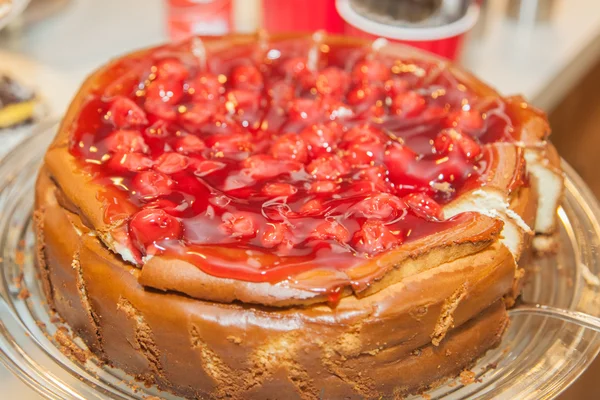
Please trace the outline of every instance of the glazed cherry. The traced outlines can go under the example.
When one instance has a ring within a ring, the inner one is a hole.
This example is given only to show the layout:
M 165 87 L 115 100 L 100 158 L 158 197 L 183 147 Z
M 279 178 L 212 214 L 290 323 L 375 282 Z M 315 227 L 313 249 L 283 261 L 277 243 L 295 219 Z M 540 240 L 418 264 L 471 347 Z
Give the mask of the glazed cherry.
M 378 82 L 383 82 L 389 79 L 391 75 L 390 68 L 381 61 L 373 60 L 367 61 L 361 61 L 355 65 L 352 71 L 352 78 L 357 81 Z
M 156 65 L 156 74 L 159 79 L 175 81 L 181 82 L 188 78 L 189 74 L 188 68 L 179 60 L 177 58 L 171 57 L 159 61 Z
M 152 159 L 140 153 L 115 153 L 110 159 L 107 164 L 113 171 L 121 172 L 130 171 L 134 172 L 146 170 L 151 168 L 154 164 Z
M 308 149 L 306 144 L 300 136 L 296 134 L 286 134 L 277 139 L 271 146 L 270 153 L 274 158 L 282 160 L 292 160 L 304 163 L 308 157 Z
M 243 160 L 242 165 L 245 169 L 245 173 L 255 179 L 265 179 L 274 177 L 278 175 L 300 170 L 303 166 L 296 162 L 278 160 L 270 156 L 262 154 L 263 155 L 255 155 Z
M 183 171 L 187 168 L 188 164 L 188 158 L 185 156 L 178 153 L 172 152 L 166 152 L 161 155 L 155 162 L 155 168 L 156 170 L 165 174 L 172 174 Z
M 129 224 L 129 229 L 132 236 L 137 243 L 139 248 L 143 250 L 151 245 L 170 240 L 177 240 L 181 238 L 183 233 L 183 229 L 181 223 L 177 218 L 170 215 L 161 209 L 142 209 L 133 216 Z
M 351 170 L 347 162 L 335 155 L 332 156 L 321 157 L 314 160 L 308 165 L 306 169 L 308 173 L 317 179 L 326 180 L 335 180 L 341 176 L 346 174 Z
M 338 191 L 339 185 L 329 180 L 318 180 L 309 184 L 308 191 L 310 193 L 334 193 Z
M 146 90 L 146 102 L 160 102 L 172 105 L 178 103 L 181 99 L 183 95 L 183 89 L 182 84 L 176 81 L 163 79 L 158 79 L 150 84 Z
M 332 125 L 315 124 L 304 129 L 300 134 L 301 138 L 307 146 L 312 157 L 315 157 L 327 153 L 331 153 L 336 146 L 339 138 L 339 133 Z
M 348 74 L 344 71 L 335 67 L 329 67 L 319 72 L 317 76 L 315 85 L 318 92 L 324 95 L 338 96 L 346 91 L 350 80 Z
M 135 130 L 118 130 L 113 132 L 105 139 L 105 143 L 109 151 L 120 153 L 127 153 L 138 152 L 142 153 L 147 152 L 148 148 L 141 133 Z
M 314 216 L 319 215 L 325 212 L 326 207 L 321 199 L 311 199 L 302 205 L 299 211 L 300 214 Z
M 195 175 L 199 177 L 203 177 L 209 175 L 222 169 L 226 167 L 226 164 L 218 161 L 210 160 L 203 160 L 189 159 L 189 162 Z
M 148 122 L 146 114 L 136 103 L 128 98 L 121 96 L 117 96 L 112 102 L 110 106 L 109 111 L 106 118 L 113 123 L 116 127 L 123 128 L 138 127 L 136 126 L 146 125 Z
M 287 183 L 267 183 L 262 189 L 263 194 L 269 197 L 288 197 L 293 195 L 297 193 L 298 189 L 292 185 Z
M 214 101 L 224 92 L 224 88 L 218 77 L 216 75 L 208 73 L 199 73 L 188 85 L 188 92 L 192 97 L 196 101 L 202 102 L 207 101 Z
M 436 138 L 434 142 L 434 147 L 439 154 L 447 154 L 453 151 L 460 150 L 466 159 L 471 160 L 477 158 L 481 153 L 481 147 L 472 138 L 453 129 L 449 129 L 441 132 Z
M 156 171 L 144 171 L 137 174 L 132 181 L 132 188 L 135 193 L 142 198 L 147 199 L 153 199 L 161 196 L 165 196 L 171 193 L 174 183 L 166 174 Z
M 414 117 L 418 115 L 425 110 L 426 106 L 426 102 L 424 97 L 413 91 L 406 92 L 397 94 L 393 97 L 391 107 L 391 111 L 395 114 L 403 117 L 410 118 Z
M 258 68 L 252 65 L 241 65 L 234 68 L 231 73 L 230 78 L 231 85 L 235 87 L 235 88 L 253 90 L 259 89 L 263 83 L 263 77 Z
M 383 220 L 395 218 L 403 214 L 407 210 L 407 205 L 399 198 L 393 195 L 386 193 L 379 193 L 366 198 L 357 203 L 352 209 L 353 213 L 363 216 L 370 219 L 374 218 Z
M 253 216 L 241 214 L 238 215 L 230 213 L 224 213 L 222 219 L 222 223 L 219 227 L 224 233 L 234 238 L 246 238 L 255 237 L 257 232 L 256 222 L 255 222 Z
M 286 245 L 291 245 L 289 238 L 291 234 L 290 228 L 284 223 L 267 223 L 261 237 L 261 243 L 264 247 L 269 248 L 275 247 L 283 244 Z
M 348 230 L 340 223 L 336 221 L 332 220 L 325 220 L 324 222 L 320 223 L 310 235 L 313 239 L 325 240 L 329 239 L 337 241 L 341 243 L 347 242 L 350 238 L 350 234 Z
M 456 111 L 452 113 L 447 117 L 446 122 L 447 125 L 468 132 L 474 132 L 478 131 L 482 129 L 484 125 L 484 121 L 480 113 L 475 110 L 471 109 L 469 110 L 464 110 Z
M 402 198 L 415 214 L 423 218 L 428 219 L 441 220 L 443 217 L 443 211 L 440 205 L 428 196 L 422 193 L 412 193 Z
M 354 241 L 355 239 L 357 249 L 368 254 L 375 254 L 392 248 L 402 243 L 402 239 L 399 234 L 393 234 L 390 230 L 383 222 L 375 220 L 367 220 L 362 226 L 360 230 L 355 234 Z
M 206 145 L 203 140 L 198 137 L 194 135 L 186 135 L 176 141 L 175 146 L 175 150 L 180 153 L 184 154 L 199 153 L 206 149 Z
M 299 120 L 313 121 L 320 116 L 320 106 L 316 100 L 308 98 L 298 98 L 291 101 L 288 113 L 290 119 L 298 121 Z

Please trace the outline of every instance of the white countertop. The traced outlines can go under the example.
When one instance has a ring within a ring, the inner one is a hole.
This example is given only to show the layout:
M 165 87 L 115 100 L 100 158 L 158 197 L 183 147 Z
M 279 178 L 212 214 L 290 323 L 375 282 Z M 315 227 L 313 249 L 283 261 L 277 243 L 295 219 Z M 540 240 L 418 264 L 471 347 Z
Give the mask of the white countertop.
M 163 42 L 167 39 L 162 0 L 72 0 L 62 11 L 31 26 L 24 26 L 20 35 L 0 35 L 0 70 L 7 70 L 35 86 L 49 102 L 52 114 L 59 116 L 67 106 L 70 98 L 88 73 L 111 58 L 137 48 Z M 462 60 L 463 64 L 502 92 L 508 94 L 522 93 L 535 104 L 550 111 L 570 89 L 600 58 L 600 0 L 544 0 L 557 2 L 551 21 L 525 26 L 506 18 L 503 11 L 508 0 L 489 0 L 480 21 L 471 33 Z M 3 399 L 36 400 L 40 397 L 11 375 L 0 364 L 0 384 Z

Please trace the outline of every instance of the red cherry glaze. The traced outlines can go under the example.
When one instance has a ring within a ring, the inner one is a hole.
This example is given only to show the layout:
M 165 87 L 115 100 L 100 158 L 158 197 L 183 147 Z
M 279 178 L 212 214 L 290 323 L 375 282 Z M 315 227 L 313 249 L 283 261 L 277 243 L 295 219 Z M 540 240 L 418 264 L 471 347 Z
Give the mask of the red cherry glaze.
M 139 197 L 146 199 L 152 199 L 161 196 L 171 194 L 174 183 L 168 175 L 155 171 L 144 171 L 137 174 L 132 181 L 132 188 Z
M 241 89 L 247 89 L 252 90 L 257 89 L 261 87 L 263 83 L 263 77 L 258 68 L 252 65 L 242 65 L 236 67 L 232 70 L 230 79 L 232 86 Z
M 355 240 L 357 249 L 368 254 L 375 254 L 392 248 L 402 243 L 402 234 L 399 232 L 395 234 L 390 231 L 383 222 L 375 220 L 367 220 L 362 226 L 360 230 L 355 234 L 354 239 Z
M 407 205 L 399 198 L 393 195 L 386 193 L 379 193 L 362 200 L 355 205 L 353 209 L 354 213 L 364 216 L 366 218 L 373 218 L 385 220 L 386 219 L 392 219 L 397 217 L 406 211 Z
M 206 147 L 205 143 L 201 139 L 196 136 L 192 135 L 186 135 L 176 141 L 175 146 L 175 150 L 180 153 L 184 154 L 199 153 L 203 151 Z
M 282 160 L 294 160 L 303 163 L 308 159 L 308 151 L 307 146 L 303 139 L 298 134 L 288 134 L 280 137 L 271 145 L 270 153 L 274 158 Z
M 219 227 L 223 232 L 235 238 L 251 238 L 256 236 L 257 231 L 256 224 L 252 216 L 246 215 L 237 215 L 230 213 L 225 213 L 222 218 L 223 222 Z
M 105 140 L 105 144 L 108 150 L 117 153 L 125 153 L 138 152 L 142 153 L 146 152 L 148 148 L 141 133 L 135 130 L 117 130 L 110 134 Z
M 335 155 L 331 156 L 321 157 L 312 161 L 307 167 L 307 172 L 317 179 L 324 180 L 335 180 L 349 172 L 350 168 L 347 162 Z
M 294 195 L 298 190 L 297 188 L 287 183 L 268 183 L 263 186 L 262 193 L 269 197 L 288 197 Z
M 208 73 L 199 73 L 188 85 L 188 93 L 192 95 L 193 100 L 202 102 L 207 101 L 215 101 L 224 90 L 223 85 L 219 81 L 216 75 Z
M 261 242 L 264 247 L 269 248 L 275 247 L 283 244 L 288 246 L 292 245 L 289 239 L 291 235 L 290 228 L 286 224 L 280 223 L 268 223 L 265 227 L 261 237 Z
M 416 214 L 421 217 L 427 219 L 431 219 L 440 220 L 443 218 L 443 214 L 441 206 L 428 196 L 422 193 L 412 193 L 403 198 L 406 203 L 412 210 Z
M 391 75 L 390 68 L 382 62 L 377 60 L 372 60 L 368 61 L 364 61 L 357 63 L 354 67 L 352 71 L 352 78 L 357 81 L 378 82 L 383 82 L 389 79 Z
M 326 220 L 315 227 L 315 229 L 310 235 L 312 238 L 322 240 L 332 239 L 344 244 L 346 242 L 350 239 L 350 234 L 348 230 L 340 223 L 336 221 L 332 220 Z
M 118 96 L 113 100 L 106 118 L 113 123 L 116 127 L 125 128 L 134 127 L 147 124 L 148 122 L 145 112 L 132 100 L 122 96 Z
M 167 58 L 159 61 L 156 65 L 156 74 L 159 79 L 181 82 L 185 80 L 189 75 L 189 70 L 181 61 L 176 58 Z
M 183 231 L 181 224 L 178 219 L 168 214 L 163 209 L 143 209 L 132 216 L 129 226 L 130 232 L 140 250 L 145 251 L 151 245 L 160 243 L 164 241 L 173 240 L 177 240 L 181 238 Z
M 172 174 L 183 171 L 187 168 L 188 164 L 188 158 L 185 156 L 178 153 L 172 152 L 166 152 L 161 155 L 155 162 L 155 169 L 165 174 Z
M 129 171 L 134 172 L 146 170 L 152 167 L 155 163 L 150 158 L 140 153 L 115 153 L 110 159 L 107 164 L 112 171 L 118 172 L 122 172 Z
M 250 65 L 260 57 L 239 57 L 241 49 L 255 55 L 268 54 L 250 44 L 212 53 L 202 68 L 190 55 L 180 55 L 182 50 L 151 52 L 142 60 L 133 60 L 105 73 L 82 106 L 72 126 L 70 151 L 104 189 L 97 196 L 103 205 L 106 224 L 126 220 L 128 229 L 114 232 L 113 237 L 130 250 L 141 264 L 144 256 L 166 254 L 185 259 L 213 276 L 259 282 L 279 282 L 318 267 L 343 271 L 405 242 L 451 228 L 457 219 L 443 220 L 442 205 L 467 190 L 485 184 L 478 179 L 489 163 L 485 143 L 510 140 L 526 110 L 502 100 L 481 99 L 473 89 L 430 62 L 394 59 L 388 55 L 367 52 L 364 47 L 329 45 L 329 52 L 319 54 L 318 63 L 308 68 L 309 40 L 266 43 L 281 56 Z M 340 294 L 337 286 L 313 289 Z M 526 178 L 516 184 L 527 185 Z
M 413 91 L 406 92 L 397 94 L 393 97 L 392 102 L 391 108 L 392 112 L 398 115 L 409 118 L 414 117 L 420 114 L 426 107 L 426 102 L 424 98 L 420 95 Z

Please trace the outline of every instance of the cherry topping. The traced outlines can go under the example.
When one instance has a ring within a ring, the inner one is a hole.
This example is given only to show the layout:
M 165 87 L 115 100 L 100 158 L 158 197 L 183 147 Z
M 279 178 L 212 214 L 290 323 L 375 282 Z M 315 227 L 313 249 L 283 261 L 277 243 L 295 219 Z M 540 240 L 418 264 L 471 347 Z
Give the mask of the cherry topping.
M 309 46 L 306 41 L 264 42 L 269 50 L 243 45 L 219 49 L 201 66 L 182 46 L 164 47 L 145 58 L 124 62 L 100 80 L 77 114 L 69 149 L 104 187 L 105 221 L 129 221 L 115 240 L 130 249 L 141 264 L 145 256 L 163 254 L 184 258 L 214 276 L 260 282 L 279 282 L 316 267 L 343 271 L 409 240 L 433 234 L 454 225 L 454 219 L 444 220 L 442 205 L 478 184 L 489 160 L 482 155 L 483 145 L 495 140 L 513 140 L 509 129 L 517 127 L 502 98 L 490 103 L 449 70 L 442 71 L 429 61 L 399 60 L 382 53 L 365 54 L 365 49 L 327 43 L 330 49 L 319 54 L 318 62 L 308 63 Z M 260 266 L 243 256 L 239 266 L 232 257 L 238 253 L 260 257 Z M 315 288 L 327 292 L 331 287 Z M 269 55 L 258 64 L 261 55 Z M 209 254 L 217 246 L 221 251 Z
M 138 152 L 145 153 L 148 149 L 148 148 L 141 133 L 134 130 L 118 130 L 111 133 L 105 140 L 106 145 L 108 149 L 113 152 L 125 153 Z
M 317 125 L 312 125 L 304 129 L 300 134 L 300 136 L 308 146 L 310 154 L 314 157 L 324 153 L 330 153 L 336 146 L 339 136 L 335 129 L 328 125 L 316 124 Z
M 183 88 L 181 84 L 176 81 L 163 79 L 158 79 L 150 84 L 146 91 L 146 102 L 159 102 L 166 103 L 171 105 L 176 104 L 180 101 L 183 95 Z
M 399 198 L 393 195 L 386 193 L 380 193 L 368 197 L 362 200 L 354 206 L 353 211 L 358 214 L 370 219 L 371 218 L 382 219 L 395 218 L 400 215 L 407 209 L 406 204 Z
M 234 238 L 247 238 L 256 236 L 257 231 L 256 224 L 252 216 L 242 214 L 238 215 L 231 213 L 224 213 L 222 219 L 223 223 L 219 226 L 222 231 Z
M 481 153 L 481 148 L 472 138 L 453 129 L 448 129 L 441 132 L 436 138 L 434 142 L 434 146 L 437 152 L 441 154 L 447 154 L 458 149 L 459 149 L 466 158 L 470 160 L 477 158 Z
M 294 160 L 303 163 L 308 159 L 308 149 L 303 139 L 298 134 L 288 134 L 283 136 L 282 136 L 273 143 L 270 149 L 270 154 L 277 159 L 286 160 Z
M 349 172 L 349 168 L 348 164 L 337 156 L 333 155 L 328 157 L 321 157 L 314 160 L 307 166 L 307 172 L 317 179 L 326 180 L 334 180 Z
M 121 96 L 117 96 L 112 102 L 106 117 L 110 121 L 117 127 L 124 128 L 134 127 L 147 124 L 148 122 L 145 112 L 133 101 L 128 98 Z
M 400 93 L 395 95 L 392 100 L 391 109 L 392 112 L 398 115 L 408 118 L 414 117 L 418 115 L 424 110 L 426 106 L 426 102 L 424 98 L 420 95 L 413 91 L 408 91 L 410 92 Z
M 345 92 L 349 83 L 349 75 L 344 71 L 335 67 L 328 67 L 318 74 L 315 85 L 318 92 L 324 95 L 339 95 L 344 92 Z
M 308 98 L 298 98 L 291 101 L 289 112 L 290 119 L 295 120 L 303 120 L 312 121 L 316 119 L 320 114 L 319 105 L 316 100 Z
M 223 91 L 223 85 L 219 82 L 218 77 L 213 74 L 207 73 L 200 73 L 189 84 L 188 93 L 190 93 L 195 101 L 209 101 L 216 100 Z
M 375 60 L 369 61 L 362 61 L 356 64 L 352 71 L 352 78 L 357 81 L 378 82 L 383 82 L 390 78 L 391 74 L 390 69 L 383 62 Z
M 233 86 L 237 88 L 244 89 L 254 90 L 260 88 L 263 83 L 263 77 L 258 68 L 252 65 L 241 65 L 236 67 L 232 70 L 230 79 Z
M 482 129 L 484 125 L 484 121 L 480 113 L 474 110 L 470 109 L 471 110 L 464 110 L 456 111 L 450 114 L 447 119 L 447 125 L 462 130 L 469 132 L 474 132 Z
M 185 80 L 189 75 L 188 69 L 181 61 L 176 58 L 171 57 L 162 60 L 157 63 L 156 68 L 156 74 L 158 78 L 166 80 L 178 81 L 181 82 Z
M 350 233 L 343 225 L 336 221 L 327 219 L 324 222 L 320 223 L 310 235 L 312 238 L 321 240 L 332 239 L 342 243 L 349 241 L 350 237 Z
M 205 143 L 201 139 L 196 136 L 192 135 L 187 135 L 179 139 L 178 139 L 175 145 L 175 150 L 178 152 L 183 154 L 198 153 L 205 149 L 206 147 Z
M 318 180 L 310 183 L 308 191 L 311 193 L 334 193 L 339 189 L 339 185 L 329 180 Z
M 441 220 L 443 217 L 443 211 L 440 205 L 428 196 L 422 193 L 412 193 L 402 198 L 406 203 L 416 215 L 426 219 L 430 219 Z
M 281 197 L 279 196 L 287 197 L 291 196 L 297 193 L 298 189 L 290 184 L 286 183 L 267 183 L 262 189 L 263 194 L 269 197 Z
M 172 174 L 183 171 L 187 168 L 188 164 L 188 158 L 185 156 L 178 153 L 172 152 L 166 152 L 161 155 L 156 161 L 155 169 L 163 173 L 168 174 Z
M 167 195 L 171 193 L 174 182 L 166 174 L 155 171 L 144 171 L 137 174 L 132 181 L 132 189 L 141 197 L 145 199 L 152 199 L 161 196 Z
M 178 219 L 168 214 L 163 209 L 143 209 L 136 213 L 131 219 L 129 226 L 131 234 L 136 240 L 139 248 L 143 250 L 149 246 L 155 244 L 168 240 L 176 240 L 180 239 L 183 233 L 182 225 Z
M 374 254 L 391 248 L 403 242 L 399 234 L 394 234 L 385 226 L 383 222 L 375 220 L 367 220 L 362 226 L 360 230 L 355 234 L 356 248 L 369 254 Z
M 108 166 L 115 171 L 132 171 L 134 172 L 146 170 L 152 167 L 155 163 L 150 158 L 140 153 L 115 153 L 108 162 Z
M 320 199 L 312 199 L 303 204 L 299 211 L 301 214 L 308 215 L 316 215 L 320 214 L 324 212 L 326 208 L 322 200 Z
M 270 156 L 263 154 L 254 155 L 244 160 L 242 165 L 245 169 L 247 174 L 255 179 L 264 179 L 273 177 L 282 174 L 300 170 L 302 168 L 301 164 L 295 162 L 289 161 L 278 160 Z
M 289 228 L 285 223 L 267 223 L 261 237 L 261 242 L 264 247 L 270 248 L 284 244 L 291 245 L 291 241 L 287 238 L 292 235 Z

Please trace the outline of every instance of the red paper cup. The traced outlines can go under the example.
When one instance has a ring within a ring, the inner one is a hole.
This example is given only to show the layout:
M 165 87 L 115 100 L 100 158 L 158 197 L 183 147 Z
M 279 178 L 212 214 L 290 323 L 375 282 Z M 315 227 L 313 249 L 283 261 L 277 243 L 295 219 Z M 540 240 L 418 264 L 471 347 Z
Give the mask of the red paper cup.
M 220 35 L 228 33 L 232 30 L 232 0 L 169 0 L 167 4 L 167 12 L 169 36 L 172 40 L 176 41 L 181 40 L 193 35 Z
M 383 24 L 369 19 L 357 13 L 351 6 L 349 0 L 336 0 L 337 11 L 345 22 L 344 33 L 351 36 L 373 39 L 382 37 L 394 42 L 410 45 L 436 54 L 454 61 L 459 56 L 465 34 L 473 27 L 479 16 L 479 5 L 472 4 L 465 15 L 460 19 L 449 24 L 435 27 L 400 27 Z
M 269 32 L 273 33 L 290 32 L 313 32 L 319 30 L 324 30 L 330 33 L 337 34 L 343 33 L 344 27 L 344 22 L 339 15 L 336 9 L 335 0 L 263 0 L 262 4 L 263 14 L 263 28 Z

